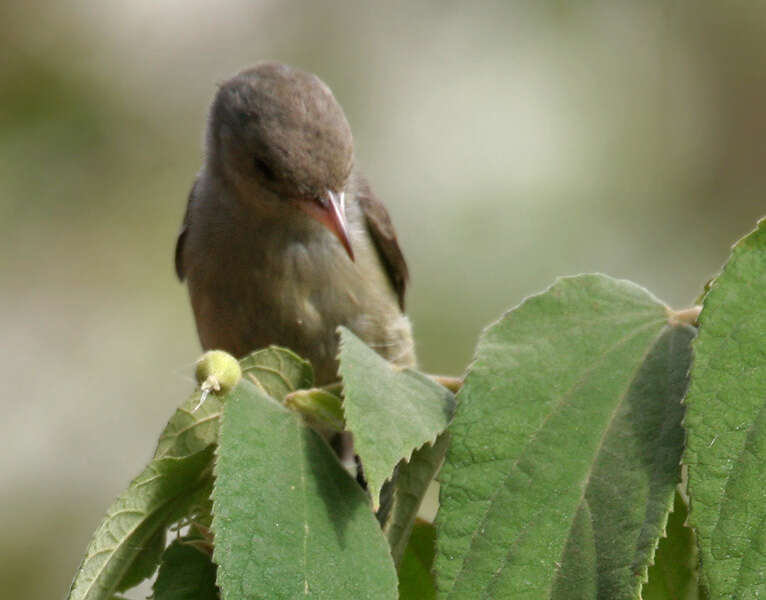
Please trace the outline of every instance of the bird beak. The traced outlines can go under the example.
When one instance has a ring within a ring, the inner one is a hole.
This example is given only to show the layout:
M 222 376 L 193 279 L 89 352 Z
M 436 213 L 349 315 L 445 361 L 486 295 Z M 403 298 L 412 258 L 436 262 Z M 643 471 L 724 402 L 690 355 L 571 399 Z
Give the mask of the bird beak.
M 354 254 L 350 242 L 345 213 L 345 196 L 344 192 L 336 192 L 328 190 L 321 196 L 315 199 L 301 202 L 301 208 L 310 216 L 327 228 L 330 232 L 334 234 L 343 246 L 351 260 L 354 261 Z

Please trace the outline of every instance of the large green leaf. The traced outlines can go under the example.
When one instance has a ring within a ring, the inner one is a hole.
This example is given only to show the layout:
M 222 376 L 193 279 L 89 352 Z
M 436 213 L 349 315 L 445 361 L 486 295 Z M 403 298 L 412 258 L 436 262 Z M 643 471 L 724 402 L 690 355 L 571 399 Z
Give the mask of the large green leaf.
M 363 491 L 341 466 L 325 441 L 301 421 L 300 417 L 264 395 L 251 383 L 243 381 L 228 397 L 225 404 L 215 471 L 214 510 L 213 528 L 215 535 L 214 559 L 218 566 L 218 583 L 225 599 L 242 600 L 253 598 L 293 598 L 310 594 L 318 598 L 396 598 L 397 580 L 386 542 Z
M 344 384 L 344 411 L 347 429 L 353 433 L 355 450 L 360 457 L 374 506 L 377 508 L 381 489 L 385 481 L 391 478 L 395 467 L 401 460 L 409 460 L 413 451 L 427 443 L 433 443 L 447 425 L 454 409 L 454 395 L 418 371 L 396 368 L 367 346 L 346 328 L 340 328 L 341 337 L 340 356 L 340 371 Z
M 485 598 L 637 598 L 672 503 L 683 439 L 680 401 L 685 388 L 693 329 L 683 325 L 669 326 L 667 308 L 639 286 L 597 274 L 563 279 L 542 294 L 530 298 L 485 331 L 461 392 L 455 416 L 449 429 L 451 444 L 441 475 L 441 506 L 438 516 L 437 586 L 444 598 Z
M 206 521 L 209 517 L 204 508 L 200 514 L 196 507 L 205 507 L 210 492 L 211 478 L 212 449 L 218 438 L 219 422 L 225 398 L 216 394 L 209 394 L 204 403 L 199 406 L 200 394 L 197 390 L 176 411 L 161 434 L 153 460 L 144 471 L 113 504 L 92 539 L 70 589 L 70 599 L 109 598 L 114 591 L 126 589 L 150 576 L 156 568 L 164 545 L 164 531 L 173 522 L 192 512 L 197 520 Z M 254 352 L 240 361 L 244 378 L 280 400 L 288 393 L 313 384 L 312 366 L 289 350 L 272 347 Z
M 112 505 L 93 536 L 73 582 L 69 595 L 70 600 L 93 600 L 110 598 L 127 574 L 135 573 L 135 564 L 139 563 L 141 571 L 146 572 L 150 568 L 146 565 L 144 550 L 151 550 L 155 556 L 157 532 L 166 528 L 168 524 L 182 517 L 196 505 L 202 503 L 209 492 L 212 446 L 184 458 L 161 458 L 153 460 Z M 130 576 L 130 583 L 135 583 L 135 577 Z
M 684 461 L 689 467 L 690 522 L 696 530 L 701 551 L 702 579 L 714 598 L 747 598 L 766 597 L 766 412 L 766 221 L 761 221 L 757 230 L 738 243 L 722 273 L 711 285 L 699 317 L 700 333 L 695 343 L 695 360 L 687 402 L 686 426 L 688 435 Z

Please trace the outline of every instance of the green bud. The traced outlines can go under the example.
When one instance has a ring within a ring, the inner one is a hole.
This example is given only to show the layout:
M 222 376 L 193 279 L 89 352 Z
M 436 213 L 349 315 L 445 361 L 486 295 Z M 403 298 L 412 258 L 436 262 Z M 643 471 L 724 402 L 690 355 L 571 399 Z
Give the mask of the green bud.
M 203 391 L 211 391 L 222 394 L 226 394 L 237 385 L 242 376 L 242 372 L 239 363 L 236 358 L 226 352 L 219 350 L 212 350 L 207 352 L 197 361 L 195 373 L 196 378 Z

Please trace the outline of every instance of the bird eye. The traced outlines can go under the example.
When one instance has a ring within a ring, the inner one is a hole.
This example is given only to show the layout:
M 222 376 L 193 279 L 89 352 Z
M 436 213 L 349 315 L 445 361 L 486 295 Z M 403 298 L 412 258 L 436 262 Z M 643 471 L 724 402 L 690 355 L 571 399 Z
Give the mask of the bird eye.
M 255 156 L 253 160 L 255 170 L 259 172 L 265 178 L 272 181 L 276 179 L 276 176 L 272 168 L 262 159 L 257 156 Z

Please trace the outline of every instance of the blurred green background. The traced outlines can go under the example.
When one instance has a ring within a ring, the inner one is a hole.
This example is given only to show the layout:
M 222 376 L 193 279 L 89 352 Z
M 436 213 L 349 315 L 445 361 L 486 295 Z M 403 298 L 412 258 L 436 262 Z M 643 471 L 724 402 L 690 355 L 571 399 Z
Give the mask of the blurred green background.
M 190 377 L 199 348 L 184 288 L 173 277 L 172 251 L 189 187 L 200 162 L 202 128 L 215 83 L 261 58 L 275 58 L 317 73 L 333 88 L 354 129 L 357 160 L 390 210 L 414 276 L 408 300 L 423 368 L 458 375 L 467 364 L 480 329 L 527 295 L 546 287 L 558 275 L 597 270 L 639 282 L 676 308 L 690 304 L 727 256 L 727 248 L 766 211 L 766 4 L 754 2 L 603 1 L 523 3 L 394 2 L 373 3 L 262 1 L 209 3 L 198 0 L 103 3 L 92 0 L 2 3 L 0 82 L 0 331 L 4 408 L 0 431 L 6 450 L 0 456 L 0 580 L 5 598 L 62 598 L 90 536 L 109 502 L 143 466 L 168 415 L 193 387 Z

